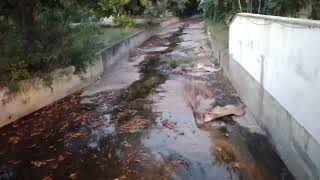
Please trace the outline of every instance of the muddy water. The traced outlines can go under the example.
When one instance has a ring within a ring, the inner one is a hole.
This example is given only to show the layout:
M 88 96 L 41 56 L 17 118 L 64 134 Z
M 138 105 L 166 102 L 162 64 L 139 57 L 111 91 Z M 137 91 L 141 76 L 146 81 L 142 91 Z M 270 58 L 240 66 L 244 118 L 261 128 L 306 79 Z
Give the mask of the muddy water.
M 263 131 L 252 121 L 246 117 L 235 120 L 231 117 L 220 118 L 218 122 L 203 124 L 199 121 L 199 113 L 216 106 L 222 106 L 230 104 L 244 106 L 230 84 L 221 72 L 208 72 L 195 67 L 200 64 L 210 65 L 210 51 L 202 23 L 196 20 L 190 20 L 168 27 L 135 50 L 131 52 L 128 61 L 115 67 L 109 74 L 113 71 L 117 75 L 112 78 L 105 76 L 97 84 L 93 85 L 82 92 L 76 93 L 40 110 L 5 127 L 0 130 L 0 179 L 146 179 L 259 179 L 263 180 L 280 179 L 293 179 L 291 175 L 266 138 Z

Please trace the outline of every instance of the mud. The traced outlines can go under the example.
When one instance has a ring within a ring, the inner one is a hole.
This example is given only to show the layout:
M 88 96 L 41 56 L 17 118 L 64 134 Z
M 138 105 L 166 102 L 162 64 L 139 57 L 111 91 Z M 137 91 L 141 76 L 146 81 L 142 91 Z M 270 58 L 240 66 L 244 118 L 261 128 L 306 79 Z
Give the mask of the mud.
M 197 20 L 187 20 L 169 27 L 153 37 L 137 49 L 132 51 L 127 61 L 115 67 L 109 74 L 116 74 L 113 79 L 105 75 L 98 83 L 82 91 L 69 96 L 7 126 L 0 129 L 0 179 L 131 179 L 246 179 L 251 180 L 294 179 L 259 128 L 254 122 L 246 118 L 235 119 L 231 116 L 220 118 L 218 122 L 203 124 L 197 124 L 197 111 L 205 111 L 218 106 L 232 105 L 245 107 L 228 81 L 220 71 L 200 71 L 196 68 L 199 63 L 211 68 L 210 49 L 206 40 L 203 24 Z M 184 73 L 178 73 L 177 69 L 185 69 Z M 121 70 L 124 67 L 130 71 Z

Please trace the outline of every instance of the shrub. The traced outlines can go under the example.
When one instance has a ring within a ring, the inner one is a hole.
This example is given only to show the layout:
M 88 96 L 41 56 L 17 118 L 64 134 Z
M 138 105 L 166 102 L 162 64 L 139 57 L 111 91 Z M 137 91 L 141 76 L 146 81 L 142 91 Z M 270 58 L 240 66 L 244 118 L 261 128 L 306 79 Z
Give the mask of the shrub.
M 177 61 L 173 60 L 169 62 L 171 63 L 169 64 L 172 69 L 173 69 L 177 68 L 178 64 L 177 65 Z
M 30 73 L 46 73 L 55 69 L 72 65 L 76 66 L 77 72 L 83 71 L 85 65 L 91 62 L 95 56 L 98 46 L 98 31 L 96 28 L 87 26 L 80 26 L 74 27 L 64 26 L 59 28 L 45 31 L 37 36 L 39 37 L 34 39 L 34 44 L 31 44 L 26 48 L 25 40 L 11 29 L 3 39 L 0 44 L 0 61 L 1 63 L 0 72 L 7 72 L 10 77 L 8 79 L 20 80 L 28 78 Z
M 16 94 L 20 89 L 20 87 L 17 81 L 10 81 L 8 84 L 8 92 L 6 93 L 11 94 Z
M 29 73 L 27 69 L 27 63 L 26 65 L 25 61 L 21 61 L 17 63 L 13 63 L 9 65 L 8 69 L 10 73 L 11 80 L 16 81 L 26 79 L 30 77 Z
M 114 25 L 117 26 L 127 28 L 131 28 L 137 25 L 135 24 L 134 20 L 130 17 L 125 15 L 119 15 L 121 16 L 116 16 L 114 20 Z

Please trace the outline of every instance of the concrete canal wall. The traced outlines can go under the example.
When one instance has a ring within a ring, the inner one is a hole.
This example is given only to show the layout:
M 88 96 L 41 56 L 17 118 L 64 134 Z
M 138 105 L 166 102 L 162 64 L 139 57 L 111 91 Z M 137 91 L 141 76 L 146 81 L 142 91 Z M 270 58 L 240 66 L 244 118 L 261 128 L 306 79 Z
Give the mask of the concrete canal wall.
M 318 50 L 320 46 L 320 21 L 269 16 L 240 13 L 235 18 L 230 26 L 229 35 L 229 50 L 221 50 L 221 63 L 226 74 L 243 99 L 248 108 L 248 111 L 253 114 L 258 123 L 268 132 L 270 139 L 286 164 L 297 179 L 305 180 L 309 179 L 314 180 L 320 179 L 320 124 L 317 116 L 320 109 L 318 104 L 320 100 L 320 51 Z M 213 42 L 213 50 L 219 50 L 218 46 Z
M 53 72 L 52 71 L 53 82 L 51 87 L 46 86 L 44 82 L 39 78 L 36 78 L 19 82 L 20 91 L 15 94 L 10 94 L 8 88 L 6 87 L 0 90 L 0 127 L 1 127 L 14 121 L 33 112 L 50 104 L 55 101 L 67 96 L 88 86 L 98 80 L 103 73 L 105 69 L 111 68 L 116 62 L 121 60 L 121 57 L 128 53 L 130 49 L 134 48 L 140 45 L 154 34 L 158 29 L 179 21 L 179 18 L 173 18 L 160 23 L 158 27 L 141 31 L 117 43 L 110 47 L 108 47 L 97 53 L 97 58 L 95 62 L 87 67 L 86 72 L 78 75 L 74 74 L 75 69 L 74 67 L 70 67 L 63 69 L 59 69 Z

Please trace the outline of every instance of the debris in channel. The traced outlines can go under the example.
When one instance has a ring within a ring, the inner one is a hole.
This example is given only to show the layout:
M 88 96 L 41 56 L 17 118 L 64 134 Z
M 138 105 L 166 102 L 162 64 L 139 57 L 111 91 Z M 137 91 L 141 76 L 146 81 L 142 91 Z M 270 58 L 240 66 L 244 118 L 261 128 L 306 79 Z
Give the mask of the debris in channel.
M 130 121 L 127 123 L 123 125 L 119 128 L 118 134 L 129 133 L 134 133 L 139 132 L 146 128 L 147 124 L 148 124 L 147 120 L 143 119 L 137 119 Z
M 169 122 L 169 120 L 165 120 L 162 122 L 162 126 L 168 129 L 175 129 L 175 123 Z
M 202 97 L 206 99 L 212 99 L 213 97 L 213 93 L 204 85 L 197 83 L 199 84 L 186 84 L 184 88 L 184 92 L 185 92 L 184 96 L 187 103 L 191 108 L 194 112 L 196 112 L 198 108 L 200 101 L 201 100 L 197 97 Z
M 239 116 L 239 117 L 244 115 L 245 113 L 245 112 L 242 108 L 232 105 L 228 105 L 223 107 L 219 106 L 218 106 L 212 109 L 211 111 L 204 114 L 204 121 L 205 123 L 210 122 L 222 117 L 232 115 Z
M 218 69 L 216 69 L 212 67 L 204 66 L 206 65 L 202 63 L 198 63 L 197 65 L 196 63 L 195 70 L 198 71 L 211 72 L 215 72 L 220 70 Z
M 171 163 L 172 164 L 174 168 L 181 166 L 186 167 L 184 168 L 188 169 L 188 162 L 186 160 L 182 160 L 178 159 L 176 160 L 172 160 Z

